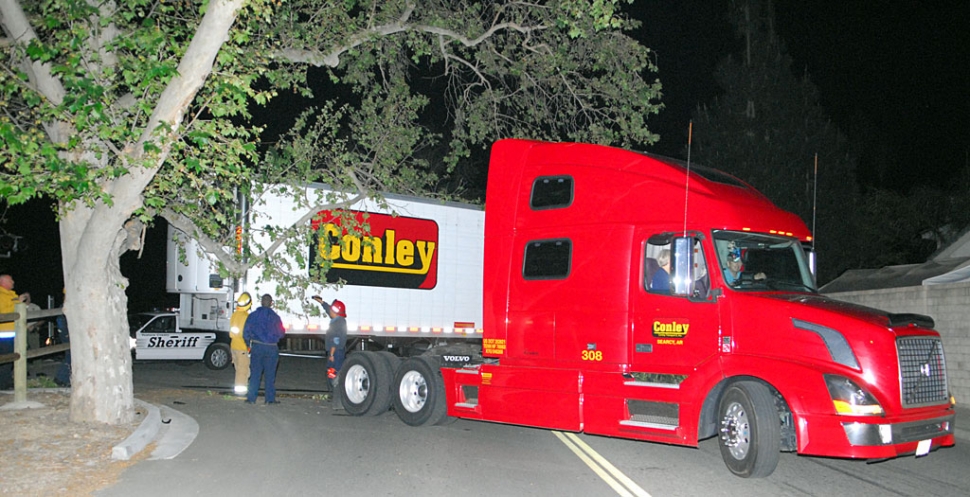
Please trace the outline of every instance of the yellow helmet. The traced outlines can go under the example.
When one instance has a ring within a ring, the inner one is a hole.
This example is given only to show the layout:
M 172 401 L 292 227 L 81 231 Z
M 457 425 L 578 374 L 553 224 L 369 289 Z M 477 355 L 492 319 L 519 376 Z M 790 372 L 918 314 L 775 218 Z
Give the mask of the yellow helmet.
M 251 306 L 252 302 L 252 298 L 248 292 L 243 292 L 236 301 L 236 306 L 238 310 L 249 310 Z

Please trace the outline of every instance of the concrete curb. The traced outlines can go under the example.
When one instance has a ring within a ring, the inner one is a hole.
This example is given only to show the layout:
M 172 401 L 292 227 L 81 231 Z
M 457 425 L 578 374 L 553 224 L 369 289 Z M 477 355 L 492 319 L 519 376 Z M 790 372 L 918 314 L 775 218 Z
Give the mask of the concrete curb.
M 158 445 L 149 458 L 151 460 L 172 459 L 189 447 L 199 433 L 199 425 L 195 419 L 181 412 L 166 406 L 160 406 L 161 421 L 162 425 L 157 438 Z
M 155 439 L 161 426 L 161 419 L 160 410 L 157 406 L 146 403 L 138 399 L 134 399 L 134 403 L 138 406 L 146 410 L 147 414 L 136 430 L 128 438 L 112 448 L 112 458 L 116 460 L 128 460 L 134 455 L 141 451 L 151 442 Z
M 158 442 L 156 448 L 149 457 L 150 460 L 171 459 L 177 456 L 193 442 L 199 431 L 199 425 L 193 418 L 179 411 L 164 406 L 158 407 L 135 398 L 135 404 L 146 410 L 147 414 L 136 430 L 128 438 L 112 448 L 112 458 L 116 460 L 127 460 L 144 449 L 149 444 L 154 441 Z

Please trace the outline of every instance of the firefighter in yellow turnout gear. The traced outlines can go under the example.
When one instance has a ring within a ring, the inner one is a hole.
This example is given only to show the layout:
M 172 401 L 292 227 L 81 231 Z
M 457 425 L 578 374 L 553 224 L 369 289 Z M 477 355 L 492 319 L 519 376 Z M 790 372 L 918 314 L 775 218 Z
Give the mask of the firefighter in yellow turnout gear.
M 247 395 L 247 388 L 250 372 L 250 361 L 248 349 L 243 336 L 243 330 L 251 308 L 252 300 L 249 292 L 243 292 L 236 301 L 236 309 L 230 317 L 230 331 L 232 359 L 235 370 L 234 395 Z

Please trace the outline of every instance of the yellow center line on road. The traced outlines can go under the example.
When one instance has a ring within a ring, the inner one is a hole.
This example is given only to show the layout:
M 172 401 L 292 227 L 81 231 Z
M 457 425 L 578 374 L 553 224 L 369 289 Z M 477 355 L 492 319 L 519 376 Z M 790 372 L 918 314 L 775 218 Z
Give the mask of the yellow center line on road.
M 644 490 L 584 442 L 576 435 L 572 433 L 565 433 L 558 431 L 552 432 L 561 441 L 603 480 L 620 495 L 626 497 L 651 497 L 649 493 Z

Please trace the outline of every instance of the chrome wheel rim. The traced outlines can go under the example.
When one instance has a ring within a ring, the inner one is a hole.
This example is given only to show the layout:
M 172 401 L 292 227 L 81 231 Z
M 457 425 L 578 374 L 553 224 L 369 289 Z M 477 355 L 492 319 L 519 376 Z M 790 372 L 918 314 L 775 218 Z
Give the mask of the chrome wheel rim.
M 731 456 L 738 460 L 743 460 L 747 455 L 750 449 L 750 425 L 747 413 L 741 404 L 733 401 L 728 407 L 721 421 L 720 437 L 723 445 L 728 448 Z
M 421 373 L 414 371 L 409 371 L 402 376 L 399 388 L 399 394 L 402 405 L 406 410 L 412 413 L 419 412 L 424 406 L 427 400 L 428 387 L 425 378 Z
M 360 404 L 366 399 L 369 392 L 369 387 L 370 381 L 367 369 L 359 365 L 353 365 L 347 371 L 345 378 L 345 390 L 348 400 L 354 404 Z

